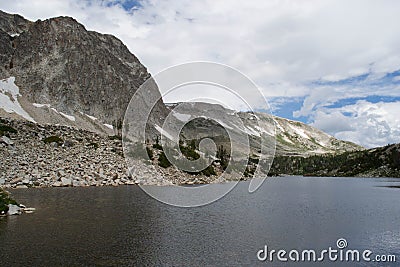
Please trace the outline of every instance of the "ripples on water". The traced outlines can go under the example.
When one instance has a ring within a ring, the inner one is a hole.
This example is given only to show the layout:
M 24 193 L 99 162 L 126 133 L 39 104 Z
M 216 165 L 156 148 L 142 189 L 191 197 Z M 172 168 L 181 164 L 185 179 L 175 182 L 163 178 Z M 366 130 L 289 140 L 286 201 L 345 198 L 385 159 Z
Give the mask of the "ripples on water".
M 198 208 L 180 208 L 167 206 L 149 197 L 137 186 L 74 188 L 23 189 L 13 191 L 14 197 L 22 203 L 37 208 L 36 213 L 0 219 L 0 266 L 213 266 L 273 266 L 268 262 L 257 262 L 256 252 L 265 245 L 273 249 L 324 249 L 330 246 L 334 247 L 338 238 L 346 238 L 351 249 L 369 249 L 377 253 L 395 254 L 400 262 L 400 204 L 400 180 L 384 179 L 286 177 L 268 179 L 260 189 L 252 194 L 247 193 L 248 182 L 244 182 L 222 199 L 212 204 Z M 311 264 L 279 264 L 275 261 L 274 266 L 308 266 Z M 343 266 L 381 266 L 371 264 L 351 263 Z M 337 266 L 341 264 L 325 262 L 326 265 Z M 389 264 L 384 266 L 397 266 Z

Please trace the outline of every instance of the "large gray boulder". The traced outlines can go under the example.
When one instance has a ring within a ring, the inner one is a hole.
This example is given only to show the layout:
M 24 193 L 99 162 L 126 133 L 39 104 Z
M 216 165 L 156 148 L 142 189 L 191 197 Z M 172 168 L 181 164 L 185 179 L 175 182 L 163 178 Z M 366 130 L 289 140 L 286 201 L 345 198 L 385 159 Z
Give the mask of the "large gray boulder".
M 8 207 L 9 209 L 7 213 L 9 215 L 18 215 L 22 213 L 21 208 L 18 206 L 17 205 L 9 204 Z

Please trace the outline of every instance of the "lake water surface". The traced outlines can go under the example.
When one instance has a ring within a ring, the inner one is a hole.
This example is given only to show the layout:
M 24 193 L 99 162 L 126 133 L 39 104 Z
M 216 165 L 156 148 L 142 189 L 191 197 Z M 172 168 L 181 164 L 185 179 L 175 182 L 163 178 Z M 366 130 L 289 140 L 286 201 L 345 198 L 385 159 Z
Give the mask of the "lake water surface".
M 14 197 L 20 202 L 37 209 L 35 213 L 0 219 L 0 266 L 322 266 L 400 266 L 400 187 L 400 179 L 280 177 L 267 179 L 259 190 L 251 194 L 247 192 L 248 182 L 241 182 L 233 191 L 217 202 L 198 208 L 177 208 L 158 202 L 147 195 L 137 186 L 71 188 L 20 189 L 12 191 Z M 271 249 L 299 250 L 336 248 L 336 241 L 340 238 L 346 238 L 349 249 L 370 250 L 375 254 L 391 254 L 396 256 L 397 263 L 336 262 L 302 263 L 260 262 L 256 253 L 266 245 Z

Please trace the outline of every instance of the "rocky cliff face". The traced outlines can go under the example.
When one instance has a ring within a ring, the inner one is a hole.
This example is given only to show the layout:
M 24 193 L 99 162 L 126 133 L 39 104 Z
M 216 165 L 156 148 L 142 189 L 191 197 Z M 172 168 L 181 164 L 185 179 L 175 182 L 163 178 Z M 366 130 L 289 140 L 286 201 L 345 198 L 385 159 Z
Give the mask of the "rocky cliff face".
M 20 96 L 28 101 L 20 100 L 22 107 L 26 106 L 25 102 L 41 104 L 34 107 L 45 108 L 50 106 L 60 112 L 72 116 L 79 111 L 85 114 L 96 117 L 104 123 L 111 124 L 113 120 L 122 118 L 130 99 L 137 89 L 150 75 L 145 68 L 120 40 L 113 36 L 85 30 L 85 27 L 72 18 L 68 17 L 61 17 L 53 18 L 42 21 L 30 22 L 18 15 L 12 15 L 0 12 L 0 36 L 1 52 L 0 59 L 0 79 L 15 77 L 15 85 L 19 87 Z M 40 115 L 36 116 L 31 106 L 26 108 L 35 121 L 43 122 Z M 157 108 L 162 111 L 164 106 L 160 100 Z M 160 94 L 156 90 L 153 94 Z
M 31 22 L 27 20 L 21 16 L 17 14 L 9 14 L 4 12 L 0 10 L 0 30 L 12 36 L 18 34 L 22 33 L 22 32 L 27 30 Z

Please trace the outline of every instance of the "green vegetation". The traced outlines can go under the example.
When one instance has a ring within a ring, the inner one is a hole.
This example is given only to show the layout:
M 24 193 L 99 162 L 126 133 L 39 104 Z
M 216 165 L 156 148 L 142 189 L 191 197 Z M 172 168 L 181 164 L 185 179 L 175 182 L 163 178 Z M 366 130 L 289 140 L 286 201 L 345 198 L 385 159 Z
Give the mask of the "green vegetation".
M 122 136 L 118 135 L 114 135 L 112 136 L 108 136 L 109 140 L 122 140 Z
M 182 153 L 187 159 L 192 160 L 196 160 L 200 158 L 200 155 L 194 150 L 196 149 L 191 146 L 180 146 L 180 149 Z
M 146 147 L 147 154 L 152 160 L 158 153 L 158 164 L 160 167 L 167 168 L 173 165 L 171 163 L 166 157 L 165 153 L 168 153 L 168 155 L 179 156 L 179 149 L 183 156 L 192 161 L 197 160 L 204 160 L 197 151 L 198 149 L 199 140 L 193 139 L 188 141 L 187 146 L 183 140 L 179 140 L 179 147 L 163 147 L 159 144 L 159 140 L 157 137 L 151 147 L 159 151 L 153 151 L 150 147 Z M 218 147 L 217 155 L 218 159 L 217 162 L 219 162 L 221 166 L 225 170 L 229 163 L 230 155 L 222 145 Z M 216 171 L 213 165 L 211 164 L 201 171 L 187 171 L 185 172 L 194 175 L 202 174 L 208 177 L 214 175 L 216 175 Z
M 253 155 L 249 157 L 249 163 L 252 163 L 257 165 L 259 162 L 259 158 L 257 156 Z
M 157 143 L 155 145 L 154 143 L 152 147 L 155 149 L 162 150 L 163 149 L 161 145 Z
M 157 135 L 155 142 L 152 147 L 155 149 L 162 150 L 162 147 L 159 143 L 159 139 Z
M 150 148 L 146 146 L 146 148 L 147 154 L 151 161 L 152 159 L 153 161 L 154 155 L 153 154 L 153 150 Z
M 121 118 L 114 120 L 112 123 L 113 129 L 116 137 L 117 136 L 121 136 L 122 134 L 122 130 L 123 122 L 122 118 Z
M 158 158 L 158 164 L 160 167 L 167 168 L 173 165 L 171 163 L 167 158 L 165 154 L 164 149 L 170 155 L 178 156 L 179 154 L 177 153 L 178 147 L 171 147 L 163 148 L 159 143 L 158 137 L 152 147 L 153 148 L 161 151 Z M 200 159 L 200 155 L 196 151 L 197 147 L 196 146 L 197 143 L 196 140 L 191 140 L 187 146 L 185 145 L 183 141 L 179 141 L 179 148 L 182 154 L 189 160 L 196 160 Z M 194 175 L 203 174 L 207 176 L 216 175 L 215 168 L 211 165 L 199 172 L 191 172 L 187 171 L 187 173 Z M 152 160 L 154 156 L 153 150 L 146 146 L 147 154 Z
M 201 173 L 208 177 L 213 175 L 217 175 L 216 174 L 214 167 L 211 165 L 209 165 L 206 169 L 202 170 Z
M 246 177 L 253 177 L 256 169 L 255 167 L 247 166 L 245 170 L 243 175 Z
M 36 127 L 35 123 L 31 122 L 27 121 L 29 122 L 26 122 L 26 126 L 27 126 L 31 128 L 35 128 Z
M 6 191 L 0 188 L 0 214 L 5 214 L 8 210 L 8 206 L 9 204 L 18 205 L 18 203 L 10 197 L 9 193 Z
M 244 176 L 247 177 L 253 177 L 256 170 L 257 166 L 259 162 L 259 158 L 255 155 L 251 155 L 248 160 L 246 168 L 244 172 Z
M 4 124 L 0 124 L 0 131 L 4 133 L 6 132 L 13 133 L 17 133 L 17 130 L 10 126 Z
M 230 159 L 230 155 L 223 146 L 224 145 L 220 145 L 217 149 L 217 150 L 216 156 L 219 160 L 216 161 L 220 163 L 222 169 L 225 170 L 227 167 Z
M 161 152 L 158 159 L 158 164 L 160 167 L 167 168 L 171 166 L 172 166 L 172 165 L 167 158 L 164 152 Z
M 384 147 L 368 150 L 350 152 L 334 155 L 317 155 L 308 157 L 292 156 L 279 156 L 275 158 L 270 171 L 270 175 L 288 174 L 295 175 L 318 176 L 338 176 L 349 177 L 356 176 L 363 173 L 373 172 L 380 169 L 383 173 L 379 175 L 390 177 L 400 177 L 400 150 L 393 145 L 389 145 Z
M 47 144 L 52 143 L 56 143 L 60 145 L 63 144 L 63 139 L 59 138 L 61 137 L 55 136 L 52 136 L 48 137 L 42 140 Z
M 208 177 L 214 175 L 216 175 L 216 172 L 212 163 L 213 163 L 212 161 L 210 165 L 208 165 L 209 163 L 210 162 L 203 158 L 199 158 L 200 164 L 199 166 L 207 166 L 206 168 L 200 171 L 184 171 L 187 173 L 191 175 L 198 175 L 202 174 Z
M 189 160 L 196 160 L 200 159 L 200 154 L 196 152 L 197 146 L 199 142 L 197 140 L 193 139 L 192 139 L 186 147 L 182 141 L 179 142 L 179 146 L 180 150 L 185 157 Z M 197 172 L 186 172 L 193 175 L 195 175 L 202 174 L 208 177 L 216 174 L 214 167 L 211 165 L 207 166 L 204 170 Z
M 189 147 L 193 150 L 195 150 L 197 148 L 196 141 L 195 139 L 192 139 L 189 144 Z

